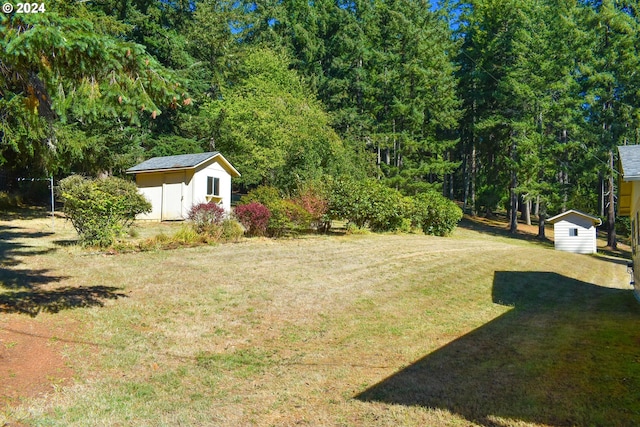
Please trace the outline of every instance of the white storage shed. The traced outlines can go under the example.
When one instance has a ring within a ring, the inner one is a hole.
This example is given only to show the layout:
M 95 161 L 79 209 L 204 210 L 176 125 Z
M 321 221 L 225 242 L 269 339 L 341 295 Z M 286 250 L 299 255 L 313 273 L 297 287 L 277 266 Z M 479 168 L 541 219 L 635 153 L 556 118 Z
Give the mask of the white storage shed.
M 548 219 L 548 222 L 554 224 L 554 249 L 568 252 L 586 254 L 597 253 L 596 234 L 596 227 L 602 224 L 600 219 L 575 210 L 570 210 Z
M 213 201 L 219 204 L 229 213 L 231 206 L 231 178 L 240 176 L 239 172 L 218 152 L 203 153 L 158 157 L 151 158 L 127 170 L 127 174 L 135 174 L 136 182 L 140 192 L 152 203 L 152 213 L 140 215 L 138 219 L 157 220 L 184 220 L 192 206 L 200 203 Z

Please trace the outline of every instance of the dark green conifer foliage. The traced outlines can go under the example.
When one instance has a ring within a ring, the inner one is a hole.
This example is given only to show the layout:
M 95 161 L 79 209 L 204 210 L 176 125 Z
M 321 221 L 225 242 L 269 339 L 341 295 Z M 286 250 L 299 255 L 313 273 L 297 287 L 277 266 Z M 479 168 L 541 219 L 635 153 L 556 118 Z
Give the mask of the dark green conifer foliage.
M 60 14 L 55 8 L 44 14 L 18 14 L 0 16 L 0 48 L 0 136 L 2 140 L 0 151 L 0 162 L 15 173 L 19 171 L 37 176 L 45 172 L 54 173 L 64 170 L 59 153 L 71 153 L 75 156 L 81 156 L 88 143 L 81 134 L 83 126 L 103 120 L 135 124 L 146 118 L 155 118 L 161 114 L 163 109 L 178 108 L 184 94 L 172 72 L 159 64 L 141 45 L 123 41 L 109 34 L 111 20 L 101 20 L 91 14 L 79 3 L 72 14 L 60 3 Z
M 605 178 L 607 193 L 604 204 L 606 212 L 608 239 L 608 246 L 616 248 L 615 223 L 615 166 L 614 155 L 616 145 L 636 144 L 640 143 L 638 131 L 640 127 L 639 114 L 640 100 L 638 96 L 640 88 L 636 74 L 640 66 L 640 57 L 638 53 L 638 5 L 634 2 L 619 2 L 611 0 L 604 0 L 600 2 L 587 2 L 583 23 L 589 28 L 591 37 L 590 54 L 584 68 L 583 89 L 585 93 L 585 103 L 586 125 L 589 133 L 587 142 L 591 150 L 600 161 L 600 174 Z

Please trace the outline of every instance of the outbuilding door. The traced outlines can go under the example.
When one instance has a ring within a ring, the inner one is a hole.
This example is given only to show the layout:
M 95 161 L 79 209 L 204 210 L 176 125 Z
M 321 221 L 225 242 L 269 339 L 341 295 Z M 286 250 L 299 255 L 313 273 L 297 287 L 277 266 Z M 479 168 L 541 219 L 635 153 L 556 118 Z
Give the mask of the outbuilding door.
M 183 183 L 185 175 L 183 171 L 178 173 L 169 173 L 165 174 L 162 195 L 162 220 L 179 220 L 184 219 L 182 210 L 183 200 Z

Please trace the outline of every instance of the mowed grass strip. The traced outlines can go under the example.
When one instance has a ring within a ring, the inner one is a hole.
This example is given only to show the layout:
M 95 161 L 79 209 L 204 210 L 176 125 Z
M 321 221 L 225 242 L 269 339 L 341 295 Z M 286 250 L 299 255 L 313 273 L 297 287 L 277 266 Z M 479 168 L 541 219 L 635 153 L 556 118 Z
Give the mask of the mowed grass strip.
M 450 238 L 408 235 L 316 236 L 287 240 L 248 240 L 243 243 L 121 255 L 90 254 L 77 248 L 54 244 L 55 236 L 24 233 L 38 228 L 37 223 L 2 222 L 18 247 L 5 246 L 4 254 L 14 261 L 5 270 L 37 272 L 57 280 L 40 284 L 40 288 L 104 286 L 115 289 L 116 297 L 82 307 L 37 315 L 36 321 L 72 322 L 83 326 L 68 349 L 69 362 L 78 373 L 76 383 L 40 400 L 28 401 L 18 408 L 7 408 L 0 418 L 29 425 L 254 425 L 258 426 L 519 425 L 640 425 L 637 397 L 640 390 L 640 306 L 631 295 L 625 264 L 620 260 L 555 252 L 547 246 L 461 228 Z M 0 295 L 14 292 L 5 286 Z

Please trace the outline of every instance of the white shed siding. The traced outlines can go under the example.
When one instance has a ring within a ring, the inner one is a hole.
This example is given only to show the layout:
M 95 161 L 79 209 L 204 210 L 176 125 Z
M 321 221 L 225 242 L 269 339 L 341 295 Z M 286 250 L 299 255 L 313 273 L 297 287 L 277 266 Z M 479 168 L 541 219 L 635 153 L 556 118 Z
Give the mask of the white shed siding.
M 140 174 L 136 175 L 136 183 L 139 189 L 139 191 L 152 205 L 152 211 L 148 214 L 142 214 L 138 216 L 138 219 L 147 220 L 161 220 L 162 210 L 162 193 L 163 175 L 159 173 L 155 173 L 151 174 Z
M 161 220 L 179 220 L 184 219 L 186 212 L 184 204 L 185 184 L 185 174 L 184 170 L 179 172 L 165 173 L 162 191 L 162 211 Z
M 150 220 L 163 220 L 186 219 L 192 206 L 201 203 L 207 202 L 207 177 L 219 178 L 219 193 L 222 207 L 229 213 L 231 209 L 231 176 L 218 161 L 215 157 L 194 169 L 176 170 L 149 172 L 141 172 L 136 174 L 136 181 L 139 191 L 152 203 L 152 213 L 138 215 L 137 219 Z
M 226 212 L 230 212 L 231 207 L 230 203 L 231 199 L 231 177 L 227 171 L 217 162 L 213 162 L 196 171 L 193 181 L 193 204 L 197 204 L 206 202 L 207 190 L 207 177 L 212 177 L 220 179 L 219 189 L 222 200 L 222 206 Z
M 587 254 L 592 253 L 596 253 L 596 228 L 591 220 L 578 215 L 569 215 L 554 224 L 554 242 L 555 249 L 568 252 Z M 572 236 L 570 230 L 577 229 L 577 236 Z

